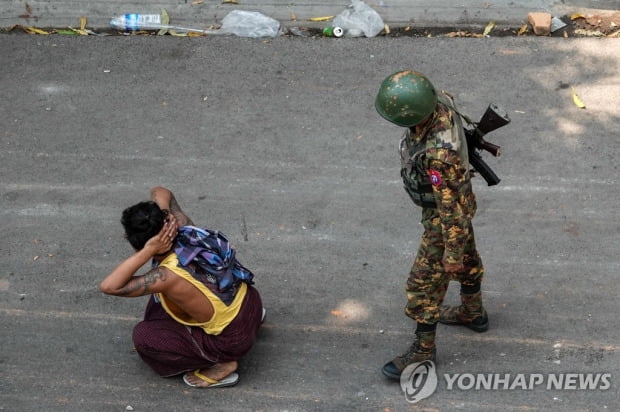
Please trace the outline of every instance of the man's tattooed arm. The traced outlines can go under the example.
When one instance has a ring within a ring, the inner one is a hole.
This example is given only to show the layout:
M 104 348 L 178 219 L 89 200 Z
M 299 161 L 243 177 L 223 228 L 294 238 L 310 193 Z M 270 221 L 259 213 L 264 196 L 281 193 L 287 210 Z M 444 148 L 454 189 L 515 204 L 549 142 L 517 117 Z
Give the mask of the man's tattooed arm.
M 184 213 L 172 192 L 167 188 L 160 186 L 156 186 L 151 189 L 151 200 L 155 201 L 159 206 L 161 208 L 170 211 L 180 226 L 189 225 L 194 225 L 193 221 Z
M 161 268 L 155 268 L 146 273 L 145 275 L 132 277 L 130 281 L 116 293 L 118 296 L 133 297 L 151 294 L 158 291 L 153 289 L 158 282 L 166 281 L 167 275 Z
M 170 201 L 170 211 L 176 219 L 180 226 L 190 225 L 194 226 L 193 222 L 182 210 L 173 194 Z

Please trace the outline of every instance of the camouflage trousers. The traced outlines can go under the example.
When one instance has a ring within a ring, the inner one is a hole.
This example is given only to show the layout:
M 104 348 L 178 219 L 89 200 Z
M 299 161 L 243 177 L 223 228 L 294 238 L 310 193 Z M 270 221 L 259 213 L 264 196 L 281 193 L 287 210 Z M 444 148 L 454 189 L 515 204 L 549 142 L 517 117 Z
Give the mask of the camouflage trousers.
M 423 209 L 422 223 L 425 229 L 421 239 L 421 243 L 412 267 L 406 284 L 407 304 L 405 310 L 406 315 L 420 323 L 434 324 L 438 322 L 440 313 L 439 308 L 443 301 L 450 281 L 456 281 L 466 286 L 474 286 L 481 283 L 484 271 L 481 259 L 476 248 L 473 227 L 469 224 L 469 233 L 464 246 L 463 259 L 464 268 L 462 272 L 449 274 L 444 271 L 442 260 L 445 248 L 439 216 L 436 209 Z

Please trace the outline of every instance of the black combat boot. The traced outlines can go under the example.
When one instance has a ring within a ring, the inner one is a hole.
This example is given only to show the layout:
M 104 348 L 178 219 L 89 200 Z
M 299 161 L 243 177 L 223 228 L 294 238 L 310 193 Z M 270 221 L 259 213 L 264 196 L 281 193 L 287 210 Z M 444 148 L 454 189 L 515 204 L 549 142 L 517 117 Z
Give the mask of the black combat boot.
M 424 325 L 432 329 L 429 331 L 420 331 L 420 326 L 416 332 L 416 337 L 414 341 L 406 352 L 387 363 L 383 366 L 382 371 L 384 375 L 391 379 L 400 380 L 401 372 L 409 365 L 418 362 L 422 362 L 428 360 L 434 361 L 436 353 L 435 342 L 435 328 L 436 324 L 432 325 Z
M 475 287 L 462 286 L 461 291 L 461 300 L 462 304 L 458 306 L 453 306 L 441 305 L 439 322 L 450 325 L 462 325 L 477 332 L 484 332 L 488 330 L 489 324 L 488 316 L 482 305 L 481 294 L 479 285 Z M 479 289 L 471 294 L 472 288 Z

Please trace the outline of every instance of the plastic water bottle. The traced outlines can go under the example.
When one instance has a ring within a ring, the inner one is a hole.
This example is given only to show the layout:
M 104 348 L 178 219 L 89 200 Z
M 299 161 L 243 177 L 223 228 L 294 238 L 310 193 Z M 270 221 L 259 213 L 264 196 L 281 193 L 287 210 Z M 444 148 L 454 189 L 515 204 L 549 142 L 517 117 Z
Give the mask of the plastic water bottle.
M 192 32 L 198 32 L 208 34 L 234 34 L 244 37 L 274 37 L 279 34 L 280 26 L 279 21 L 258 12 L 252 12 L 237 10 L 233 10 L 223 18 L 220 30 L 206 30 L 176 26 L 162 23 L 162 17 L 158 14 L 141 14 L 133 13 L 117 16 L 111 19 L 110 24 L 114 28 L 127 31 L 171 29 Z
M 155 30 L 163 28 L 164 26 L 161 21 L 161 15 L 157 14 L 142 14 L 132 13 L 118 16 L 111 19 L 110 24 L 113 27 L 122 30 L 129 30 L 133 31 L 140 30 Z
M 144 30 L 152 30 L 169 29 L 178 30 L 186 32 L 196 32 L 208 34 L 216 34 L 218 31 L 210 30 L 206 30 L 176 26 L 162 23 L 162 19 L 161 15 L 155 14 L 141 14 L 133 13 L 131 14 L 126 14 L 115 17 L 111 19 L 110 24 L 113 27 L 117 29 L 129 31 Z

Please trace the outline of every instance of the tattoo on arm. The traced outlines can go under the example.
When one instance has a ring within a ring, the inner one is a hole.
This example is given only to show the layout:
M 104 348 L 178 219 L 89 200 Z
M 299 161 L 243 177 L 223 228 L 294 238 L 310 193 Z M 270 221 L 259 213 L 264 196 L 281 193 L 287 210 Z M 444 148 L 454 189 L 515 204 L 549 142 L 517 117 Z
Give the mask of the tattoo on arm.
M 124 287 L 120 289 L 118 295 L 121 296 L 134 296 L 147 295 L 152 293 L 152 287 L 156 282 L 165 280 L 167 275 L 164 271 L 158 268 L 156 268 L 141 276 L 133 277 Z
M 189 217 L 185 215 L 175 198 L 173 194 L 170 203 L 170 211 L 174 216 L 181 226 L 188 225 L 194 225 L 193 221 Z

